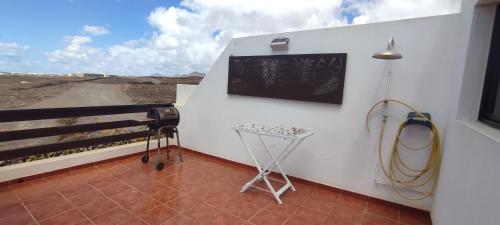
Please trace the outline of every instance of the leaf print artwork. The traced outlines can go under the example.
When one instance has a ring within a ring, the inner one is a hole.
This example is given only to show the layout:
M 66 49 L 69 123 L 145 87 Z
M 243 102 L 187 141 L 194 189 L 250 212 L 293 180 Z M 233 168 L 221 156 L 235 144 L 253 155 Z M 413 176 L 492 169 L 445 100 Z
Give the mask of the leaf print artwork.
M 326 54 L 297 54 L 275 55 L 249 56 L 230 56 L 229 61 L 229 69 L 227 93 L 233 95 L 274 98 L 335 104 L 342 104 L 344 83 L 346 66 L 347 53 L 328 53 Z

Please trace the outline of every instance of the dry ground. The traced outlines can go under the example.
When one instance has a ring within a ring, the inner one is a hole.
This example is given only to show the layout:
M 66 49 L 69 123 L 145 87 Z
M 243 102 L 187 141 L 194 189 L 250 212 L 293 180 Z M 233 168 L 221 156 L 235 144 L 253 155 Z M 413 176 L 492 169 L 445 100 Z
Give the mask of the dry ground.
M 37 108 L 36 104 L 69 91 L 72 87 L 77 88 L 82 85 L 86 85 L 85 88 L 90 88 L 86 94 L 84 88 L 80 93 L 84 96 L 88 97 L 93 94 L 89 84 L 112 85 L 113 89 L 119 85 L 119 90 L 115 94 L 108 92 L 112 95 L 118 95 L 122 92 L 129 96 L 132 104 L 153 103 L 160 103 L 175 102 L 176 84 L 180 83 L 185 84 L 198 84 L 202 78 L 197 76 L 168 78 L 170 77 L 117 77 L 97 79 L 59 76 L 30 76 L 8 75 L 0 75 L 0 109 Z M 73 101 L 80 106 L 88 106 L 87 102 L 78 103 L 86 99 L 77 98 Z M 96 103 L 91 105 L 103 105 L 108 102 L 105 99 L 103 104 L 100 104 L 98 99 L 91 100 Z M 62 103 L 58 107 L 70 106 Z

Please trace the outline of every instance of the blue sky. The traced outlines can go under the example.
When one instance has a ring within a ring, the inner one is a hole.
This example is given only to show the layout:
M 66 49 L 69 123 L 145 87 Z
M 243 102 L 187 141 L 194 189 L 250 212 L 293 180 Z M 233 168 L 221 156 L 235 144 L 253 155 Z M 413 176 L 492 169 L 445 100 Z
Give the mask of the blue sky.
M 2 0 L 0 4 L 0 71 L 51 72 L 59 73 L 82 72 L 95 72 L 131 75 L 147 75 L 153 73 L 170 74 L 187 73 L 194 71 L 206 72 L 229 41 L 234 37 L 346 25 L 353 23 L 365 23 L 448 13 L 456 9 L 458 0 L 318 0 L 300 1 L 278 0 L 188 0 L 179 1 L 159 0 Z M 85 31 L 85 26 L 102 31 L 101 33 Z
M 32 59 L 43 60 L 45 53 L 61 48 L 64 44 L 62 40 L 65 35 L 79 35 L 83 33 L 83 25 L 91 25 L 102 26 L 112 31 L 109 35 L 104 35 L 94 39 L 92 43 L 97 47 L 104 47 L 129 40 L 142 38 L 152 32 L 152 28 L 145 19 L 157 7 L 179 6 L 179 1 L 173 0 L 79 0 L 6 0 L 0 2 L 0 42 L 10 43 L 14 42 L 29 46 L 29 55 Z
M 82 33 L 82 27 L 85 25 L 94 25 L 103 26 L 113 31 L 110 35 L 102 36 L 93 43 L 98 46 L 105 46 L 114 43 L 140 38 L 152 30 L 146 19 L 149 14 L 157 7 L 163 7 L 178 6 L 180 1 L 140 0 L 21 0 L 5 0 L 0 2 L 0 26 L 2 30 L 0 33 L 0 41 L 5 42 L 19 42 L 31 45 L 34 51 L 49 51 L 58 47 L 63 36 L 71 34 L 77 35 Z

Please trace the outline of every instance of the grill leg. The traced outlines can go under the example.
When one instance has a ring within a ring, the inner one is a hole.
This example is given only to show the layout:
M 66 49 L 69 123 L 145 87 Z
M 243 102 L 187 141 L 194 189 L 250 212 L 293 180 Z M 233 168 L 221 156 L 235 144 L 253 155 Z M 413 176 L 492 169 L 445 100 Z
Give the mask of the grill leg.
M 147 136 L 147 145 L 145 153 L 142 157 L 141 160 L 143 164 L 147 163 L 149 160 L 149 147 L 150 139 L 151 131 L 152 130 L 148 129 Z
M 160 146 L 161 128 L 157 130 L 157 163 L 160 163 L 161 160 L 160 159 L 161 155 Z
M 179 136 L 179 132 L 176 126 L 174 129 L 174 133 L 176 134 L 177 142 L 177 146 L 179 153 L 180 161 L 183 162 L 182 149 L 180 143 Z
M 144 155 L 149 156 L 149 146 L 150 142 L 151 130 L 148 130 L 147 141 L 147 143 L 146 154 Z
M 169 140 L 168 133 L 166 135 L 166 139 L 167 153 L 167 159 L 170 159 L 170 155 L 169 157 L 170 154 L 169 145 Z M 166 131 L 168 132 L 168 130 Z

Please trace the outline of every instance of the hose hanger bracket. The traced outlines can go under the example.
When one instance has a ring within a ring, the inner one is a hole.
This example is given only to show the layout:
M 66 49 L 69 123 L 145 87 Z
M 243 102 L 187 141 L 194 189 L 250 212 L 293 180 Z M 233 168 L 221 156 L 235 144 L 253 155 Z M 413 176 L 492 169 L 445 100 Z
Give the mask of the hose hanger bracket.
M 432 129 L 431 118 L 431 114 L 429 113 L 425 113 L 417 114 L 417 112 L 409 112 L 407 116 L 407 124 L 410 125 L 419 125 L 424 126 L 430 129 Z
M 382 115 L 382 125 L 380 131 L 378 144 L 379 164 L 380 168 L 384 174 L 389 180 L 394 191 L 400 196 L 409 200 L 420 200 L 428 197 L 432 195 L 436 187 L 441 161 L 441 141 L 439 131 L 437 127 L 431 119 L 430 113 L 422 113 L 418 111 L 412 106 L 404 102 L 394 99 L 384 99 L 374 104 L 367 113 L 365 120 L 368 133 L 370 130 L 369 123 L 370 117 L 374 110 L 379 106 L 383 104 L 385 106 L 389 103 L 396 103 L 411 110 L 406 119 L 400 125 L 396 133 L 394 141 L 392 145 L 390 161 L 386 167 L 383 160 L 383 142 L 387 119 L 387 115 Z M 429 127 L 433 138 L 425 145 L 421 147 L 412 147 L 402 142 L 401 135 L 406 126 L 411 124 L 420 125 Z M 407 162 L 401 157 L 400 153 L 403 149 L 411 151 L 430 150 L 430 154 L 423 168 L 411 168 Z M 412 190 L 421 195 L 419 196 L 408 196 L 401 191 L 402 187 Z M 428 184 L 430 184 L 430 190 L 426 191 L 418 190 Z

